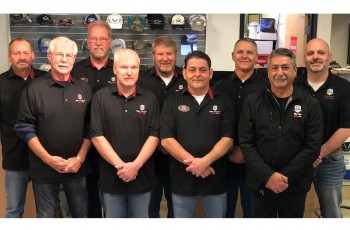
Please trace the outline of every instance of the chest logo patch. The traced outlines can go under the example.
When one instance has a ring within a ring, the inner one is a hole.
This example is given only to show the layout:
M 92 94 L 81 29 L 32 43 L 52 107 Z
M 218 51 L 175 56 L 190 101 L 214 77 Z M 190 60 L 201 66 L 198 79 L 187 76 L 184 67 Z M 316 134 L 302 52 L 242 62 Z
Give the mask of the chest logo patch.
M 301 105 L 295 105 L 294 108 L 294 118 L 301 118 L 302 116 L 302 110 Z
M 141 115 L 145 115 L 148 111 L 146 109 L 145 105 L 140 105 L 138 110 L 136 110 L 137 113 Z
M 116 78 L 115 77 L 111 77 L 110 81 L 108 81 L 109 84 L 113 84 L 116 83 Z
M 190 108 L 186 105 L 179 105 L 178 108 L 179 111 L 184 112 L 189 112 L 190 110 Z
M 328 89 L 327 90 L 325 96 L 324 94 L 324 99 L 329 100 L 334 100 L 334 96 L 335 98 L 334 94 L 334 90 L 330 88 Z
M 78 104 L 82 104 L 85 103 L 86 100 L 84 100 L 81 94 L 77 94 L 77 99 L 75 100 Z
M 88 82 L 88 78 L 79 78 L 82 80 L 86 82 Z
M 212 110 L 209 111 L 209 113 L 213 115 L 217 115 L 221 113 L 222 112 L 218 110 L 218 106 L 217 105 L 213 105 Z
M 185 87 L 183 85 L 179 85 L 177 90 L 176 88 L 175 91 L 176 92 L 180 91 Z

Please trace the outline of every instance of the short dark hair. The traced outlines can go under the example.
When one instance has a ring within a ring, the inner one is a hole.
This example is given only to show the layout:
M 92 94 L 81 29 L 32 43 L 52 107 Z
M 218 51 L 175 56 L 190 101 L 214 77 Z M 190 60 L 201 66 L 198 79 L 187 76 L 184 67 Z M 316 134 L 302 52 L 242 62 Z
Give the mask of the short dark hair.
M 187 66 L 188 61 L 193 58 L 199 59 L 203 59 L 207 61 L 209 69 L 210 67 L 211 69 L 211 60 L 209 56 L 205 53 L 201 51 L 194 51 L 190 53 L 185 57 L 184 66 L 183 68 L 186 68 Z
M 257 53 L 258 53 L 258 48 L 256 43 L 253 39 L 246 37 L 242 38 L 241 38 L 235 43 L 234 48 L 235 49 L 238 43 L 243 42 L 241 41 L 247 42 L 253 44 Z
M 268 61 L 269 64 L 271 60 L 271 59 L 276 56 L 279 56 L 288 57 L 292 60 L 293 66 L 295 69 L 296 67 L 296 59 L 295 55 L 290 49 L 284 48 L 278 48 L 274 50 L 269 54 Z

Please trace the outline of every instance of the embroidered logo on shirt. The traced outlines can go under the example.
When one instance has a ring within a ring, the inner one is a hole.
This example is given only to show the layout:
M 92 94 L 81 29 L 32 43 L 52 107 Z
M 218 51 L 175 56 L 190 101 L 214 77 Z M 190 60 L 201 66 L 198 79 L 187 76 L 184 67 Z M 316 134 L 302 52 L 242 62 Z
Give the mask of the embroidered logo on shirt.
M 328 89 L 327 90 L 325 96 L 324 94 L 324 99 L 329 100 L 334 100 L 334 90 L 330 88 Z
M 178 108 L 178 110 L 182 112 L 186 112 L 190 111 L 190 108 L 186 105 L 179 105 Z
M 178 87 L 179 88 L 175 90 L 176 92 L 180 91 L 185 87 L 183 85 L 179 85 Z
M 81 94 L 77 94 L 77 99 L 75 101 L 80 104 L 83 103 L 85 103 L 86 100 L 84 100 Z
M 82 80 L 86 82 L 88 82 L 88 78 L 79 78 Z
M 142 115 L 144 115 L 148 112 L 147 111 L 145 107 L 145 105 L 140 105 L 139 110 L 136 110 L 136 112 Z
M 116 83 L 116 78 L 115 77 L 111 77 L 111 80 L 107 82 L 111 84 L 112 84 Z
M 302 110 L 301 105 L 295 105 L 294 108 L 294 117 L 297 118 L 301 118 L 302 116 L 302 112 L 301 114 Z
M 217 105 L 213 105 L 212 110 L 209 111 L 209 113 L 213 115 L 217 115 L 221 113 L 222 112 L 218 110 L 218 106 Z

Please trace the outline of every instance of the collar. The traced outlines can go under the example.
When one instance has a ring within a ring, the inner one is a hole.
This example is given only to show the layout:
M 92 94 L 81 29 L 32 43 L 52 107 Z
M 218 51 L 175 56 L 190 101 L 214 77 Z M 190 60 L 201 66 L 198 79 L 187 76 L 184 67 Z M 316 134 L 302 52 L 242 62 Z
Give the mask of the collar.
M 175 66 L 174 70 L 174 74 L 173 76 L 177 78 L 178 76 L 182 76 L 182 68 L 181 68 L 177 66 Z M 149 75 L 154 76 L 160 77 L 154 65 L 153 67 L 149 69 Z
M 62 86 L 59 82 L 54 79 L 53 78 L 50 72 L 48 72 L 48 76 L 47 81 L 49 86 L 53 86 L 53 85 L 57 84 L 61 86 Z M 72 83 L 74 84 L 75 82 L 74 77 L 73 79 L 70 75 L 67 81 L 67 82 Z
M 14 71 L 12 67 L 10 67 L 9 71 L 10 75 L 9 73 L 8 78 L 21 77 L 17 75 Z M 34 79 L 35 75 L 33 67 L 31 66 L 29 75 L 27 76 L 30 77 L 32 79 Z
M 85 66 L 91 66 L 93 68 L 97 69 L 95 65 L 91 62 L 91 58 L 89 55 L 89 57 L 85 59 Z M 106 68 L 107 66 L 113 68 L 113 60 L 109 58 L 108 58 L 106 62 L 104 63 L 103 68 Z
M 213 100 L 215 96 L 221 94 L 216 90 L 215 89 L 213 90 L 210 86 L 206 95 L 208 95 L 209 96 L 211 100 Z M 191 94 L 188 90 L 187 86 L 185 89 L 181 91 L 181 94 L 184 95 L 185 93 L 190 94 Z
M 115 84 L 111 84 L 107 86 L 109 89 L 111 94 L 119 95 L 120 96 L 124 96 L 118 89 L 117 85 Z M 143 94 L 143 90 L 140 86 L 136 85 L 135 91 L 133 92 L 131 96 L 134 97 L 138 96 L 136 95 L 141 95 Z

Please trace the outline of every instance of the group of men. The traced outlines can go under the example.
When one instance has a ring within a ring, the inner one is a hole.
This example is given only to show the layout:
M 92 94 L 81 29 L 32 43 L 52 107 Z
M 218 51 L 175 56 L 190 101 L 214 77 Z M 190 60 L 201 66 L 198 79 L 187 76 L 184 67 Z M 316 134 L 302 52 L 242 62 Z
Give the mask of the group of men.
M 194 51 L 186 56 L 183 68 L 176 66 L 177 45 L 170 36 L 160 36 L 153 41 L 152 50 L 154 66 L 140 74 L 140 59 L 137 53 L 129 48 L 115 51 L 113 61 L 108 55 L 112 40 L 111 28 L 105 21 L 97 20 L 89 25 L 87 41 L 90 52 L 90 56 L 79 62 L 74 62 L 78 49 L 75 42 L 65 37 L 57 37 L 50 42 L 47 55 L 51 68 L 50 72 L 44 73 L 33 68 L 34 53 L 29 41 L 23 38 L 16 38 L 10 42 L 8 58 L 11 64 L 11 68 L 0 76 L 0 99 L 1 137 L 7 199 L 6 217 L 22 217 L 23 213 L 28 182 L 32 180 L 37 217 L 56 217 L 59 203 L 59 189 L 63 187 L 72 217 L 111 218 L 144 218 L 160 216 L 160 203 L 164 193 L 167 203 L 168 217 L 189 218 L 194 216 L 197 198 L 201 197 L 204 204 L 206 216 L 213 218 L 234 217 L 239 190 L 244 217 L 303 217 L 307 193 L 313 181 L 319 199 L 322 217 L 343 217 L 340 208 L 342 200 L 342 180 L 345 174 L 345 166 L 340 146 L 350 135 L 350 82 L 331 74 L 328 68 L 332 58 L 328 44 L 318 37 L 308 42 L 304 57 L 307 75 L 297 77 L 296 57 L 290 49 L 279 48 L 271 52 L 268 61 L 268 81 L 254 72 L 258 57 L 257 46 L 252 39 L 242 38 L 235 43 L 232 58 L 236 68 L 233 73 L 212 85 L 213 70 L 210 57 L 202 51 Z

